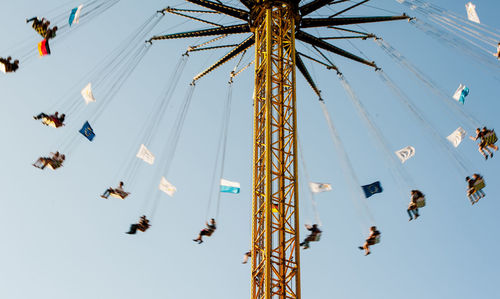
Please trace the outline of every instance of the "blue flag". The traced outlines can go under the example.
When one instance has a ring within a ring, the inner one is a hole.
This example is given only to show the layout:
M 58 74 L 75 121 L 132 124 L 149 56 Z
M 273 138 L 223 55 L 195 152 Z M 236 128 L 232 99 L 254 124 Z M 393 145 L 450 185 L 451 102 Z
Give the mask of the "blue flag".
M 377 193 L 381 193 L 383 190 L 382 185 L 381 187 L 380 181 L 377 181 L 371 184 L 362 186 L 362 188 L 365 194 L 365 197 L 368 198 L 373 195 Z
M 237 194 L 240 193 L 240 183 L 238 182 L 234 182 L 223 179 L 221 179 L 220 186 L 220 192 L 231 193 Z
M 82 128 L 81 128 L 79 132 L 84 136 L 90 141 L 93 141 L 95 134 L 93 130 L 88 121 L 86 121 Z
M 70 14 L 68 22 L 70 27 L 73 23 L 78 23 L 82 7 L 83 7 L 83 5 L 79 5 L 81 6 L 72 9 Z
M 464 88 L 461 92 L 461 93 L 460 97 L 459 102 L 463 104 L 465 103 L 465 98 L 469 93 L 469 89 L 468 87 L 464 87 Z
M 455 92 L 453 96 L 454 99 L 462 104 L 466 103 L 465 102 L 465 98 L 469 93 L 469 88 L 462 84 L 460 84 L 458 88 Z

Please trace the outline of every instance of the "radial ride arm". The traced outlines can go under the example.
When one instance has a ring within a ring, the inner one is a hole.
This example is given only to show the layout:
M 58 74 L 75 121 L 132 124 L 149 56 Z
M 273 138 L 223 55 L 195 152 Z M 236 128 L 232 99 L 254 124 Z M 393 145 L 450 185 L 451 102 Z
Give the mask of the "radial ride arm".
M 244 51 L 250 47 L 254 44 L 255 40 L 254 36 L 253 35 L 241 43 L 236 47 L 215 63 L 199 74 L 193 78 L 193 82 L 198 80 L 212 71 L 230 60 L 235 57 L 240 53 Z
M 239 19 L 247 21 L 250 13 L 244 10 L 217 3 L 211 1 L 205 0 L 185 0 L 187 1 L 200 6 L 231 16 Z
M 297 39 L 328 51 L 345 57 L 350 59 L 367 65 L 372 67 L 377 68 L 376 63 L 368 61 L 342 49 L 337 47 L 303 31 L 298 30 L 296 33 L 296 39 Z
M 150 39 L 150 41 L 155 40 L 175 39 L 184 38 L 197 37 L 218 35 L 233 34 L 248 33 L 250 32 L 250 28 L 248 24 L 240 24 L 231 26 L 215 28 L 178 33 L 159 36 L 155 36 Z
M 303 18 L 301 21 L 301 28 L 307 28 L 318 27 L 331 26 L 346 25 L 366 23 L 382 22 L 387 21 L 392 21 L 406 19 L 411 19 L 408 15 L 404 14 L 400 16 L 386 16 L 364 17 L 356 17 L 334 18 Z
M 296 62 L 296 66 L 298 69 L 302 74 L 313 90 L 318 96 L 320 99 L 321 97 L 320 91 L 317 87 L 315 83 L 309 73 L 298 52 L 295 53 Z

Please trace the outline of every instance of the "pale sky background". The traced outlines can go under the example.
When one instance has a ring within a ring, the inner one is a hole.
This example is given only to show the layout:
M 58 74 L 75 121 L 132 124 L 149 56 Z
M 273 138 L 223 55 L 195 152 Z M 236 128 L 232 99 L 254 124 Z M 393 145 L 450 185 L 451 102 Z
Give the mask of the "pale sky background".
M 246 298 L 250 297 L 250 264 L 242 265 L 240 260 L 250 245 L 252 108 L 253 67 L 235 78 L 224 178 L 242 183 L 240 195 L 222 194 L 218 230 L 200 246 L 192 241 L 214 211 L 207 208 L 229 73 L 237 62 L 232 61 L 198 82 L 173 161 L 167 177 L 179 190 L 172 199 L 162 193 L 150 231 L 131 236 L 124 233 L 143 213 L 149 216 L 159 180 L 154 167 L 136 161 L 135 154 L 144 137 L 140 130 L 149 123 L 154 103 L 172 76 L 172 70 L 187 47 L 202 41 L 156 41 L 114 98 L 104 98 L 111 86 L 104 83 L 94 90 L 98 102 L 84 108 L 79 92 L 89 81 L 85 74 L 98 69 L 106 55 L 124 50 L 118 46 L 155 11 L 168 6 L 199 9 L 182 1 L 122 1 L 89 21 L 84 18 L 65 34 L 53 40 L 51 56 L 23 61 L 16 74 L 0 74 L 1 108 L 3 115 L 0 180 L 0 223 L 4 227 L 0 249 L 0 298 L 11 299 L 121 299 L 144 298 L 153 299 Z M 356 213 L 353 197 L 315 95 L 298 74 L 297 91 L 299 131 L 309 175 L 313 181 L 332 183 L 333 191 L 316 195 L 323 232 L 322 240 L 301 253 L 302 298 L 438 299 L 447 298 L 500 298 L 497 236 L 500 186 L 499 156 L 485 162 L 473 141 L 466 139 L 456 151 L 465 157 L 471 171 L 483 174 L 487 182 L 486 197 L 472 207 L 466 197 L 464 176 L 450 157 L 370 68 L 334 55 L 328 55 L 338 65 L 386 138 L 392 151 L 412 144 L 417 155 L 403 165 L 418 188 L 426 194 L 428 204 L 417 221 L 408 222 L 406 211 L 410 192 L 401 193 L 399 184 L 391 175 L 389 161 L 354 109 L 334 72 L 305 60 L 322 93 L 361 185 L 380 180 L 385 191 L 365 200 L 382 234 L 382 241 L 367 258 L 357 248 L 368 234 L 367 217 Z M 499 62 L 491 55 L 489 67 L 423 33 L 406 21 L 362 25 L 368 30 L 384 38 L 451 96 L 461 82 L 471 88 L 463 109 L 486 126 L 499 129 Z M 353 45 L 342 41 L 336 44 L 377 63 L 408 95 L 442 137 L 462 125 L 472 135 L 466 123 L 414 76 L 391 60 L 372 40 L 352 40 Z M 25 18 L 53 13 L 55 8 L 72 9 L 80 2 L 18 0 L 2 2 L 0 56 L 18 56 L 36 46 L 39 36 L 25 22 Z M 229 50 L 192 53 L 151 147 L 161 165 L 165 158 L 159 154 L 171 131 L 191 78 Z M 347 15 L 394 15 L 414 13 L 394 0 L 374 0 Z M 168 14 L 148 36 L 208 27 Z M 67 126 L 57 129 L 44 126 L 31 118 L 39 112 L 63 112 L 74 104 L 79 114 L 67 115 Z M 500 29 L 500 1 L 476 0 L 477 11 L 482 23 Z M 31 165 L 37 158 L 62 148 L 68 149 L 65 166 L 57 171 L 36 169 Z M 138 171 L 124 183 L 132 193 L 125 201 L 98 197 L 108 186 L 115 186 L 135 164 Z M 304 181 L 301 177 L 300 205 L 301 239 L 306 235 L 303 225 L 315 219 Z M 437 0 L 431 2 L 466 18 L 465 1 Z M 97 136 L 92 144 L 79 135 L 78 129 L 89 118 Z M 322 36 L 336 34 L 322 29 L 307 31 Z M 315 15 L 333 14 L 326 7 Z M 225 18 L 223 24 L 235 23 L 233 19 Z M 253 53 L 253 47 L 244 60 L 248 62 Z M 243 35 L 229 41 L 242 41 Z

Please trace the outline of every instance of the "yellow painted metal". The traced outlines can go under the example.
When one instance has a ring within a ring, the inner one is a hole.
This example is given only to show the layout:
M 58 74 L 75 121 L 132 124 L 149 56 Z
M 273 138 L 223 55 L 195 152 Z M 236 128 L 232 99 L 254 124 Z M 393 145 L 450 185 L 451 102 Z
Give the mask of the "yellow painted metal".
M 254 133 L 253 166 L 252 254 L 252 280 L 251 293 L 252 299 L 269 299 L 273 298 L 288 299 L 300 298 L 300 267 L 298 221 L 298 200 L 296 124 L 295 69 L 295 10 L 286 3 L 268 2 L 259 9 L 254 19 L 255 51 Z

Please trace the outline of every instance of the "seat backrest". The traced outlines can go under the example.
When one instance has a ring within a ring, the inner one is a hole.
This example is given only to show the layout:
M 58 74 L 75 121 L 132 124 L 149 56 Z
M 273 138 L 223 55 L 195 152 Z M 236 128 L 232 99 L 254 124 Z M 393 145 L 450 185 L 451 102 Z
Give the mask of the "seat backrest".
M 426 202 L 425 197 L 419 197 L 416 202 L 417 203 L 417 207 L 419 207 L 420 208 L 425 206 Z
M 474 184 L 474 190 L 477 191 L 482 189 L 486 186 L 485 185 L 484 179 L 481 178 L 477 180 Z
M 321 235 L 323 233 L 318 233 L 314 236 L 314 240 L 312 241 L 320 241 Z
M 497 142 L 498 140 L 498 139 L 494 130 L 492 130 L 484 135 L 484 140 L 485 140 L 487 144 L 493 144 Z

